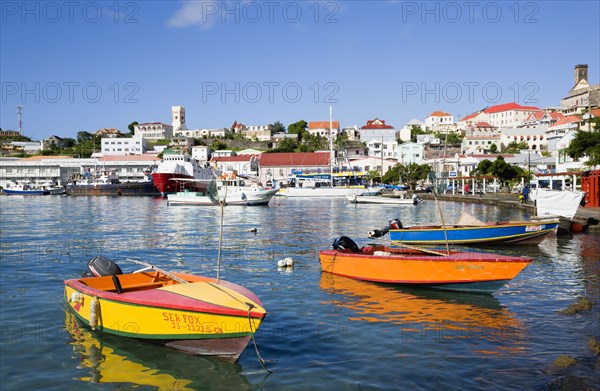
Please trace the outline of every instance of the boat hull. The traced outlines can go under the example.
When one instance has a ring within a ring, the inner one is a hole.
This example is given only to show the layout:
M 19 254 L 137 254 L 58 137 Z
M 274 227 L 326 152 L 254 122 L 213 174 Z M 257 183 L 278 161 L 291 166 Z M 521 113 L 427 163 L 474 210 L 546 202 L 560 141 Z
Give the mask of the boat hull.
M 171 193 L 181 192 L 185 190 L 196 192 L 206 192 L 210 182 L 210 180 L 202 181 L 195 180 L 192 176 L 175 173 L 153 173 L 152 178 L 154 185 L 160 194 L 164 196 Z
M 405 205 L 417 205 L 418 201 L 416 202 L 412 199 L 397 198 L 391 197 L 385 197 L 376 195 L 372 196 L 366 195 L 349 195 L 345 197 L 350 203 L 363 204 L 382 204 Z
M 526 258 L 506 256 L 488 253 L 454 252 L 447 256 L 430 255 L 411 251 L 392 254 L 393 249 L 385 248 L 384 255 L 374 255 L 378 253 L 354 253 L 347 250 L 342 251 L 332 250 L 320 251 L 320 258 L 322 271 L 362 280 L 383 283 L 409 285 L 437 289 L 476 293 L 493 293 L 521 272 L 532 261 Z
M 389 231 L 390 240 L 406 244 L 433 245 L 441 245 L 446 244 L 465 245 L 477 244 L 482 245 L 493 245 L 510 243 L 527 244 L 538 244 L 545 239 L 547 235 L 557 230 L 559 220 L 545 220 L 547 221 L 498 223 L 498 225 L 472 226 L 447 226 L 445 230 L 440 226 L 423 227 L 425 226 L 406 227 L 402 229 L 393 229 Z
M 148 341 L 192 354 L 214 356 L 227 361 L 236 361 L 255 331 L 259 328 L 266 313 L 260 301 L 253 293 L 238 285 L 224 281 L 217 283 L 215 279 L 186 275 L 178 275 L 191 282 L 184 284 L 164 285 L 154 289 L 147 289 L 153 282 L 144 282 L 147 287 L 128 283 L 128 279 L 141 277 L 129 275 L 119 275 L 124 290 L 120 294 L 107 288 L 112 284 L 112 276 L 65 280 L 65 298 L 68 310 L 73 312 L 79 321 L 101 332 Z M 97 319 L 93 319 L 93 298 L 97 300 L 96 311 Z
M 66 194 L 76 196 L 158 196 L 160 194 L 152 182 L 148 181 L 149 182 L 127 182 L 115 184 L 90 184 L 78 185 L 68 184 L 66 187 Z
M 276 188 L 272 190 L 267 190 L 240 192 L 231 193 L 225 197 L 225 205 L 247 205 L 251 206 L 268 205 L 270 201 L 278 191 Z M 203 194 L 204 193 L 190 192 L 180 192 L 173 194 L 168 194 L 167 197 L 169 205 L 213 205 L 215 204 L 210 197 Z
M 289 187 L 284 190 L 280 194 L 289 197 L 344 197 L 352 195 L 364 188 L 354 187 L 317 187 L 313 188 L 303 187 Z
M 7 195 L 46 195 L 50 194 L 50 192 L 46 190 L 19 190 L 3 189 L 2 192 Z

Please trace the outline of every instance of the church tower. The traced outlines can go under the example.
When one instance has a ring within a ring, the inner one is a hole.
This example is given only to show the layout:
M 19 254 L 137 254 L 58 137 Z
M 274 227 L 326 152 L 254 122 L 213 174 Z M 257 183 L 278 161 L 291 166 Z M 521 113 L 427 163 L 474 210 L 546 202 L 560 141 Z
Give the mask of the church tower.
M 172 106 L 172 120 L 173 132 L 174 136 L 177 131 L 187 130 L 185 123 L 185 107 L 181 106 Z

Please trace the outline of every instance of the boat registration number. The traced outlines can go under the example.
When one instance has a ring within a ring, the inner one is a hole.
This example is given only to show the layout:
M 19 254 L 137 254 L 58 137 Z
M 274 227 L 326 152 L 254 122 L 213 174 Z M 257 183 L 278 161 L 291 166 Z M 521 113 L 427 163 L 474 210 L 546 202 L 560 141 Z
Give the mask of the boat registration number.
M 528 232 L 538 231 L 542 230 L 542 226 L 540 225 L 532 225 L 530 226 L 526 226 L 526 227 L 525 231 Z

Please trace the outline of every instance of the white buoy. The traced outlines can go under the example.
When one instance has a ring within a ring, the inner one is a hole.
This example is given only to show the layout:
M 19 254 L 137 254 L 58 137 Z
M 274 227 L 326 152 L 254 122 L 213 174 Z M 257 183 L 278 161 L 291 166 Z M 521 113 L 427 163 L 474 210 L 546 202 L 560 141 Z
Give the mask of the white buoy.
M 285 268 L 287 265 L 286 261 L 284 260 L 286 259 L 282 259 L 277 262 L 278 267 L 281 268 Z
M 99 304 L 98 299 L 95 295 L 90 304 L 90 326 L 94 331 L 96 327 L 98 322 L 98 308 Z
M 284 260 L 286 264 L 286 266 L 291 267 L 294 265 L 294 262 L 292 258 L 288 257 L 287 256 Z

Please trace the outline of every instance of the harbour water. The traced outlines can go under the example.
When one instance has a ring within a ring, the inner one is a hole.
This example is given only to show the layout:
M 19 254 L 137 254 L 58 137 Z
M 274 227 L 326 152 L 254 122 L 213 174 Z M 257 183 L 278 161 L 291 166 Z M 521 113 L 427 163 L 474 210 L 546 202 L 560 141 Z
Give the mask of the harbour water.
M 0 390 L 140 389 L 190 390 L 233 390 L 256 389 L 286 390 L 441 389 L 488 390 L 600 389 L 600 361 L 587 343 L 593 337 L 600 341 L 599 295 L 600 291 L 600 237 L 592 234 L 547 238 L 540 246 L 503 247 L 495 251 L 534 258 L 532 264 L 494 295 L 471 295 L 384 286 L 321 274 L 317 251 L 329 248 L 335 238 L 345 234 L 362 246 L 373 241 L 366 237 L 368 230 L 381 227 L 397 216 L 406 224 L 439 222 L 438 211 L 431 200 L 417 206 L 353 205 L 342 199 L 274 199 L 268 207 L 225 207 L 221 278 L 246 286 L 260 297 L 269 314 L 256 336 L 257 348 L 271 374 L 262 368 L 251 343 L 235 365 L 188 355 L 154 345 L 94 333 L 78 326 L 64 312 L 63 281 L 81 274 L 88 259 L 99 254 L 117 261 L 132 257 L 164 268 L 216 276 L 219 229 L 219 207 L 167 206 L 166 199 L 145 197 L 78 197 L 56 196 L 36 197 L 0 196 Z M 484 221 L 528 219 L 530 212 L 486 205 L 441 202 L 446 222 L 455 221 L 465 211 Z M 592 299 L 593 309 L 568 316 L 559 313 L 584 296 Z M 568 368 L 557 368 L 552 362 L 563 354 L 578 360 Z M 294 269 L 278 270 L 277 261 L 286 257 L 295 259 Z M 127 271 L 136 266 L 119 263 Z

